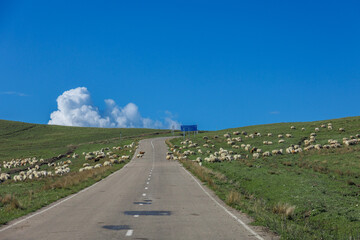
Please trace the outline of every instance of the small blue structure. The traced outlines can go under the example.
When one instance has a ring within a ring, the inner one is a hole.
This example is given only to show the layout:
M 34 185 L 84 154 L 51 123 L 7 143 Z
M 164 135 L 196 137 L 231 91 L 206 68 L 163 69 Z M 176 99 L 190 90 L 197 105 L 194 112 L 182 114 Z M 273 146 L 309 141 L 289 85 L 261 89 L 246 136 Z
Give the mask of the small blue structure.
M 183 133 L 184 138 L 185 140 L 186 133 L 187 131 L 190 135 L 190 132 L 194 132 L 194 136 L 197 132 L 198 133 L 197 125 L 181 125 L 181 130 Z
M 184 132 L 195 132 L 199 131 L 197 129 L 197 125 L 181 125 L 181 131 Z

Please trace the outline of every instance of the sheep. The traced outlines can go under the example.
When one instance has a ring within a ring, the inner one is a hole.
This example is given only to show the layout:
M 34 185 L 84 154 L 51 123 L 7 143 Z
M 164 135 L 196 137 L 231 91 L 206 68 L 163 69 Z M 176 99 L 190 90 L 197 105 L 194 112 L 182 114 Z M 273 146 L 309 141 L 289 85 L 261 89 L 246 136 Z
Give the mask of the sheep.
M 253 155 L 253 159 L 258 159 L 260 155 L 259 153 L 254 153 Z
M 348 146 L 357 144 L 358 143 L 358 139 L 353 139 L 349 140 L 343 141 L 344 144 Z
M 297 129 L 294 127 L 296 126 L 294 126 L 289 127 L 293 130 Z
M 272 137 L 273 134 L 272 133 L 268 133 L 267 135 L 268 137 Z
M 340 133 L 341 132 L 345 132 L 345 129 L 343 128 L 339 128 Z
M 281 139 L 277 142 L 282 143 L 286 142 L 284 141 L 286 140 Z
M 328 128 L 328 130 L 332 130 L 332 128 L 333 130 L 332 125 L 330 125 L 326 128 Z
M 267 157 L 271 156 L 271 153 L 268 151 L 264 152 L 262 155 L 263 157 Z
M 320 131 L 319 128 L 315 128 L 315 130 L 314 128 L 315 132 L 319 132 Z
M 272 154 L 275 155 L 279 155 L 283 154 L 283 149 L 278 149 L 280 150 L 276 149 L 274 150 L 272 150 Z
M 227 133 L 223 135 L 225 136 L 223 137 L 227 138 L 231 138 L 231 135 L 228 133 Z
M 268 144 L 268 141 L 263 141 L 263 144 L 266 145 Z
M 319 127 L 324 128 L 326 128 L 326 126 L 327 125 L 323 124 Z
M 278 138 L 283 138 L 283 136 L 284 135 L 280 134 L 279 133 Z
M 256 136 L 261 137 L 261 133 L 257 132 L 259 133 L 256 133 Z
M 247 135 L 247 132 L 246 131 L 242 131 L 241 134 L 245 136 Z
M 105 161 L 103 166 L 105 167 L 106 166 L 112 166 L 111 162 L 109 161 Z
M 267 145 L 272 145 L 274 143 L 272 141 L 268 141 Z
M 99 168 L 103 166 L 101 165 L 103 164 L 99 163 L 95 165 L 94 168 Z
M 291 134 L 287 134 L 285 135 L 287 138 L 291 138 L 293 136 Z
M 110 159 L 110 162 L 113 164 L 118 164 L 120 162 L 116 159 Z
M 235 131 L 234 133 L 233 131 L 233 135 L 240 135 L 240 132 L 239 131 Z
M 239 160 L 243 157 L 239 154 L 235 154 L 233 157 L 235 161 L 238 160 Z
M 305 131 L 306 129 L 304 127 L 300 130 Z

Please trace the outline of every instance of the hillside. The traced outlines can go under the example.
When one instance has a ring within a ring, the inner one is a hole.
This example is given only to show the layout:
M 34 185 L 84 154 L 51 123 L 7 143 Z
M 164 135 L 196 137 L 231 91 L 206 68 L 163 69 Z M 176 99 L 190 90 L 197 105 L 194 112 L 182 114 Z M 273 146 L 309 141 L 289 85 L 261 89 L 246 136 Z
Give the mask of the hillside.
M 360 117 L 346 118 L 312 122 L 285 123 L 251 126 L 205 133 L 192 136 L 188 140 L 180 139 L 175 139 L 171 141 L 175 157 L 181 160 L 185 166 L 205 182 L 225 201 L 231 206 L 246 212 L 255 218 L 255 224 L 263 225 L 280 234 L 285 239 L 360 239 L 360 209 L 359 205 L 360 183 L 360 123 Z
M 12 121 L 0 120 L 0 162 L 9 160 L 13 158 L 22 158 L 29 157 L 48 158 L 66 153 L 70 147 L 80 147 L 86 145 L 91 145 L 115 142 L 119 143 L 121 133 L 122 139 L 150 137 L 149 136 L 169 133 L 169 130 L 147 129 L 125 128 L 96 128 L 74 127 L 36 124 L 32 124 Z

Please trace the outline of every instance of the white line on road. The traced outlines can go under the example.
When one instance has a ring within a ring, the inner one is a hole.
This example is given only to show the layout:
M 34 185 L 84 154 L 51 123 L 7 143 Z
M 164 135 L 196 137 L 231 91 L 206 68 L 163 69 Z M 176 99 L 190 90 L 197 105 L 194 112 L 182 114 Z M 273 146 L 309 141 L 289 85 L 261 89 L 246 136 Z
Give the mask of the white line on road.
M 148 184 L 149 184 L 149 182 L 145 183 Z
M 143 193 L 142 196 L 146 196 L 146 193 Z
M 126 236 L 128 237 L 132 236 L 133 232 L 134 231 L 130 229 L 130 230 L 127 231 Z
M 145 190 L 149 189 L 147 188 L 149 187 L 145 187 Z
M 251 233 L 258 239 L 260 240 L 264 240 L 260 235 L 255 232 L 247 225 L 232 213 L 222 205 L 208 193 L 194 176 L 188 171 L 183 167 L 182 167 L 184 170 L 186 172 L 191 176 L 200 187 L 208 196 L 211 200 L 212 200 L 227 213 L 232 217 L 246 229 Z
M 134 215 L 135 218 L 139 217 L 139 215 Z

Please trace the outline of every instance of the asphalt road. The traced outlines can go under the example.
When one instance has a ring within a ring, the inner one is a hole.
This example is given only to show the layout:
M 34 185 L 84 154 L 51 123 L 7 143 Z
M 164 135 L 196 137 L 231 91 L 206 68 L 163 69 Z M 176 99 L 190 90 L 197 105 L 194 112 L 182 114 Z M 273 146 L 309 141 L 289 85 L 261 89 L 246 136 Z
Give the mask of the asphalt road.
M 153 239 L 269 239 L 277 238 L 260 228 L 246 225 L 250 220 L 240 213 L 227 207 L 209 190 L 186 171 L 178 162 L 165 160 L 167 149 L 164 138 L 141 140 L 138 151 L 145 151 L 144 158 L 135 158 L 122 169 L 94 185 L 76 194 L 55 203 L 30 215 L 14 221 L 0 228 L 0 239 L 32 239 L 36 240 L 47 239 Z

